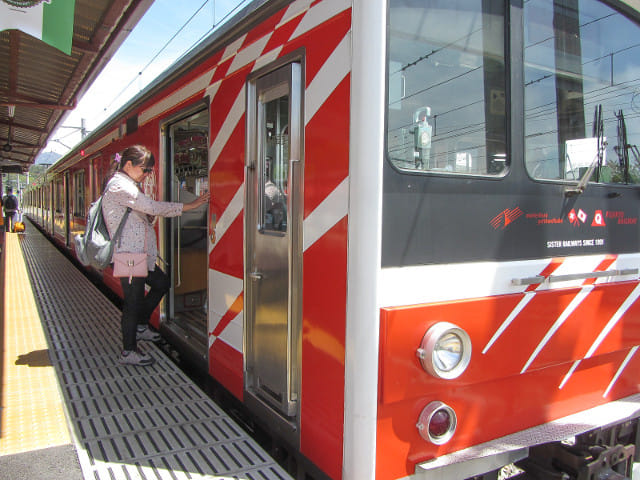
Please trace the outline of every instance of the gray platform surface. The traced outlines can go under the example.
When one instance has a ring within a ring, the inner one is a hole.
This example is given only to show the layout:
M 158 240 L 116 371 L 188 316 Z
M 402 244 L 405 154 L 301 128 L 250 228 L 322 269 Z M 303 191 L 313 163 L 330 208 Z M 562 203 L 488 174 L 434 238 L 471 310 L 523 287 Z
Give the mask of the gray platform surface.
M 29 224 L 27 234 L 21 237 L 21 244 L 44 327 L 50 346 L 50 356 L 57 373 L 84 479 L 223 479 L 282 480 L 291 478 L 275 461 L 153 344 L 139 341 L 139 348 L 154 357 L 157 363 L 150 367 L 120 366 L 117 361 L 121 345 L 120 311 L 39 232 Z

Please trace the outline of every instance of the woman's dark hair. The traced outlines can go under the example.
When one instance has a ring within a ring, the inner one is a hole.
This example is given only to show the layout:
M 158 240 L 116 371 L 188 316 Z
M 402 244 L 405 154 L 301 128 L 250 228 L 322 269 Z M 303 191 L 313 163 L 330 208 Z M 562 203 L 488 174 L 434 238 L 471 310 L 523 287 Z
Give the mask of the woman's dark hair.
M 146 147 L 142 145 L 134 145 L 127 148 L 120 153 L 116 154 L 109 171 L 104 181 L 103 191 L 108 181 L 116 171 L 122 171 L 125 164 L 130 161 L 133 166 L 142 166 L 142 168 L 152 168 L 155 164 L 155 159 L 153 153 Z
M 117 169 L 122 170 L 125 164 L 130 161 L 133 166 L 141 166 L 144 168 L 152 168 L 155 164 L 155 158 L 151 151 L 142 145 L 134 145 L 122 151 L 120 160 Z

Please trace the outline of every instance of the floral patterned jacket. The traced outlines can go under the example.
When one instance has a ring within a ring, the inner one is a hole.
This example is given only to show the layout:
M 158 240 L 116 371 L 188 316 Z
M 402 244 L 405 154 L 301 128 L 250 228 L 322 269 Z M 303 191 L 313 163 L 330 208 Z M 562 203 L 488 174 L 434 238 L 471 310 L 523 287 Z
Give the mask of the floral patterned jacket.
M 158 255 L 156 233 L 149 220 L 148 216 L 174 217 L 182 214 L 183 204 L 177 203 L 156 201 L 144 194 L 130 177 L 122 172 L 116 172 L 108 182 L 102 201 L 102 210 L 110 235 L 114 235 L 127 207 L 131 208 L 132 210 L 124 226 L 119 240 L 115 245 L 114 252 L 122 252 L 143 253 L 146 248 L 148 269 L 153 272 Z

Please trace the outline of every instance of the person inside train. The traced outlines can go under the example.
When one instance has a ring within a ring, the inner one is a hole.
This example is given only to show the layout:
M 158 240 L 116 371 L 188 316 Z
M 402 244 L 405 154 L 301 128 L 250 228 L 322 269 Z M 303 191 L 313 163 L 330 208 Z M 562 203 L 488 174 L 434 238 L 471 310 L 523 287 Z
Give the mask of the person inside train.
M 120 364 L 126 364 L 144 366 L 153 364 L 155 359 L 137 349 L 137 340 L 156 341 L 160 340 L 160 335 L 149 327 L 149 318 L 170 286 L 170 281 L 167 275 L 156 263 L 158 256 L 156 233 L 150 222 L 156 216 L 173 217 L 205 205 L 209 199 L 208 192 L 189 203 L 179 203 L 156 201 L 142 192 L 140 185 L 153 170 L 155 162 L 153 154 L 143 145 L 135 145 L 125 149 L 121 154 L 116 154 L 113 167 L 114 172 L 108 181 L 103 197 L 102 209 L 109 233 L 113 237 L 128 207 L 132 209 L 125 222 L 118 240 L 115 245 L 114 252 L 147 253 L 147 277 L 120 277 L 123 294 L 123 307 L 121 321 L 121 327 L 123 339 L 123 349 L 119 359 Z M 145 294 L 145 285 L 150 286 L 149 291 Z

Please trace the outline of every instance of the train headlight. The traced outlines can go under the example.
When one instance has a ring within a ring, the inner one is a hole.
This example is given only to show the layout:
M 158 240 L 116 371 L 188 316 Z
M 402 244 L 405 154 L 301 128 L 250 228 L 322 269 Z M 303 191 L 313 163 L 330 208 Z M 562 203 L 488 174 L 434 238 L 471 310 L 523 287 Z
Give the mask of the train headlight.
M 441 322 L 431 326 L 424 336 L 417 354 L 424 369 L 430 374 L 438 378 L 447 379 L 454 379 L 461 375 L 469 365 L 472 349 L 470 337 L 464 330 L 453 324 L 446 322 Z
M 425 440 L 437 445 L 441 445 L 449 441 L 454 434 L 457 426 L 457 416 L 452 408 L 440 401 L 433 401 L 424 408 L 420 415 L 416 426 L 421 437 Z

